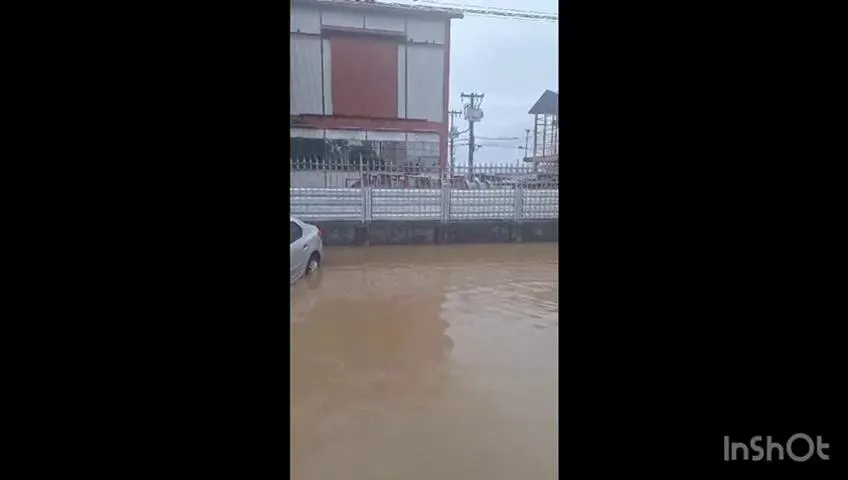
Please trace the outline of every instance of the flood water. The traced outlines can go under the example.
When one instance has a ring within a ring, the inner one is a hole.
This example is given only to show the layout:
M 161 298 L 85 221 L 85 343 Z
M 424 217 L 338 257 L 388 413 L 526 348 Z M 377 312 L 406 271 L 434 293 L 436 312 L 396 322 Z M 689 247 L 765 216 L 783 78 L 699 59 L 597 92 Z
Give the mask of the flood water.
M 374 247 L 347 248 L 326 246 L 324 263 L 316 276 L 292 285 L 291 364 L 291 420 L 292 478 L 299 480 L 537 480 L 557 478 L 558 364 L 558 244 L 546 244 Z

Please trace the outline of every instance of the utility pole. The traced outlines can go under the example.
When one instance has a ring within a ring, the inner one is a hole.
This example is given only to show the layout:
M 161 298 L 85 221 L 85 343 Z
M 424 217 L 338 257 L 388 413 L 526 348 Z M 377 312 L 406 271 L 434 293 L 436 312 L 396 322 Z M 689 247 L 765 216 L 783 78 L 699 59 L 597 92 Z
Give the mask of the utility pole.
M 454 175 L 455 157 L 455 141 L 459 136 L 458 126 L 456 126 L 457 120 L 462 114 L 462 111 L 449 111 L 450 119 L 449 137 L 450 173 L 451 179 Z
M 482 110 L 480 108 L 484 94 L 471 93 L 469 94 L 461 93 L 461 99 L 469 99 L 469 103 L 465 105 L 464 109 L 465 117 L 469 124 L 469 144 L 468 169 L 469 177 L 473 177 L 473 159 L 475 148 L 474 123 L 482 120 L 483 114 Z
M 531 130 L 530 129 L 526 129 L 525 141 L 524 152 L 524 156 L 525 158 L 529 157 L 528 151 L 529 145 L 529 139 Z

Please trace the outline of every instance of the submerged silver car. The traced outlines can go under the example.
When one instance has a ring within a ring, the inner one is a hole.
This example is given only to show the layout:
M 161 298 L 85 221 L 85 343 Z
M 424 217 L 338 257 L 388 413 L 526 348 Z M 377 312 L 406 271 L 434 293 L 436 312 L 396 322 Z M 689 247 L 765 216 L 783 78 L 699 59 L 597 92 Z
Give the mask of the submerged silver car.
M 298 279 L 315 271 L 319 268 L 323 258 L 323 251 L 322 232 L 319 227 L 302 221 L 294 217 L 290 217 L 290 283 L 295 283 Z

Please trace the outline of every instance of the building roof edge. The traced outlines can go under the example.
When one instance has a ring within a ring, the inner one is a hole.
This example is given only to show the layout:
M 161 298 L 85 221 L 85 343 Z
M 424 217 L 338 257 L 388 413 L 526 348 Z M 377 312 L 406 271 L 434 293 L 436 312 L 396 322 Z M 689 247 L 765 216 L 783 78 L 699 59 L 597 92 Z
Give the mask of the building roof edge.
M 417 16 L 421 16 L 452 19 L 460 19 L 465 17 L 461 11 L 447 8 L 435 8 L 393 3 L 382 3 L 360 2 L 345 0 L 291 0 L 291 6 L 309 6 L 323 8 L 334 8 L 352 10 L 367 10 L 377 12 Z

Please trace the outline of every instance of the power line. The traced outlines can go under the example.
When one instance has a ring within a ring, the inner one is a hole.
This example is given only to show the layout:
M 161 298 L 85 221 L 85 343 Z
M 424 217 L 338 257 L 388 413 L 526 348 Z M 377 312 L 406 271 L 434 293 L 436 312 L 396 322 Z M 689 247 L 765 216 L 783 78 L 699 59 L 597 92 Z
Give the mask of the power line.
M 554 17 L 558 17 L 558 13 L 544 12 L 532 10 L 508 8 L 489 6 L 482 6 L 467 4 L 428 0 L 411 0 L 414 2 L 425 4 L 429 4 L 437 6 L 450 6 L 464 8 L 468 8 L 480 10 L 485 10 L 497 12 L 502 12 L 523 13 L 535 15 L 544 15 Z
M 413 2 L 433 5 L 438 6 L 443 10 L 454 11 L 469 15 L 481 16 L 493 18 L 504 18 L 522 20 L 530 20 L 552 22 L 558 22 L 558 14 L 553 14 L 545 12 L 538 12 L 526 10 L 508 9 L 493 9 L 493 7 L 484 7 L 465 4 L 456 4 L 444 2 L 436 2 L 428 0 L 412 0 Z M 454 8 L 448 7 L 450 4 L 460 8 Z
M 478 13 L 462 12 L 466 15 L 479 17 L 484 18 L 494 18 L 512 20 L 530 21 L 534 22 L 545 23 L 557 23 L 558 20 L 547 19 L 541 18 L 533 18 L 524 16 L 506 15 L 495 14 L 491 15 Z
M 517 149 L 523 149 L 523 147 L 519 145 L 509 145 L 499 144 L 483 143 L 481 144 L 475 144 L 475 149 L 478 149 L 482 147 L 491 148 L 496 148 Z M 469 143 L 463 142 L 461 143 L 456 143 L 455 146 L 458 147 L 462 147 L 469 146 Z

